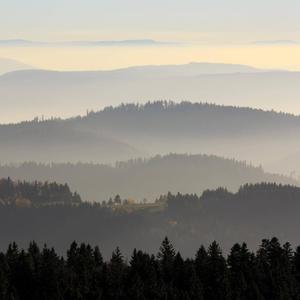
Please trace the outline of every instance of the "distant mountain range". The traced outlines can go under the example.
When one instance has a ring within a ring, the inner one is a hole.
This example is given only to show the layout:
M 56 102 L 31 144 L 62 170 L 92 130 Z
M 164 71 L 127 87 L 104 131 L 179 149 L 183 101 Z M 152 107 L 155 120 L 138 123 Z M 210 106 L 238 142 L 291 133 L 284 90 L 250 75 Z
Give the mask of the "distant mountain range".
M 135 102 L 144 103 L 149 100 L 170 99 L 179 102 L 183 100 L 208 102 L 225 105 L 247 106 L 288 112 L 300 114 L 300 105 L 298 100 L 300 96 L 300 73 L 296 72 L 274 71 L 265 71 L 245 66 L 220 64 L 192 63 L 187 65 L 171 66 L 154 66 L 134 67 L 120 70 L 88 72 L 61 72 L 34 70 L 13 72 L 0 76 L 0 103 L 5 109 L 0 110 L 0 120 L 4 122 L 26 120 L 43 115 L 47 117 L 56 116 L 67 117 L 82 114 L 88 109 L 98 110 L 108 105 L 117 105 L 124 102 Z
M 33 41 L 21 39 L 9 39 L 7 40 L 0 40 L 0 47 L 10 46 L 11 47 L 33 47 L 40 46 L 55 47 L 59 46 L 68 47 L 83 47 L 87 46 L 90 47 L 113 46 L 149 46 L 170 45 L 175 43 L 167 42 L 162 42 L 149 39 L 144 39 L 122 40 L 111 40 L 79 41 L 75 41 L 53 42 Z
M 0 154 L 2 163 L 32 161 L 48 163 L 53 162 L 84 162 L 107 163 L 139 157 L 149 157 L 157 154 L 178 153 L 187 153 L 194 154 L 205 153 L 247 161 L 268 166 L 267 170 L 288 174 L 294 172 L 296 177 L 300 170 L 296 162 L 292 165 L 285 165 L 279 162 L 286 157 L 295 157 L 300 150 L 300 142 L 298 138 L 300 130 L 300 117 L 276 112 L 198 103 L 183 102 L 179 104 L 168 102 L 154 102 L 143 105 L 128 104 L 115 107 L 110 107 L 98 112 L 90 112 L 84 117 L 80 117 L 64 120 L 55 119 L 46 121 L 38 120 L 16 124 L 0 126 L 0 139 L 1 143 Z
M 263 40 L 259 41 L 256 41 L 251 44 L 258 45 L 299 45 L 300 43 L 299 41 L 291 40 Z
M 4 178 L 9 177 L 15 180 L 20 180 L 33 181 L 37 180 L 50 182 L 55 180 L 63 184 L 67 182 L 73 190 L 78 192 L 82 196 L 84 201 L 94 201 L 98 202 L 107 201 L 110 197 L 114 198 L 118 193 L 122 198 L 140 201 L 146 199 L 151 202 L 155 201 L 160 195 L 167 192 L 178 193 L 195 193 L 200 194 L 207 189 L 214 189 L 220 187 L 224 187 L 232 191 L 236 191 L 242 185 L 247 183 L 268 182 L 291 184 L 295 185 L 300 182 L 287 177 L 267 173 L 260 167 L 256 167 L 248 165 L 246 163 L 214 156 L 200 155 L 186 155 L 170 154 L 165 156 L 157 156 L 147 160 L 137 159 L 125 162 L 120 162 L 113 166 L 87 163 L 69 164 L 68 163 L 47 165 L 34 163 L 26 163 L 19 165 L 7 165 L 0 166 L 0 177 Z
M 171 45 L 182 45 L 187 44 L 182 42 L 164 41 L 159 41 L 151 39 L 137 39 L 115 40 L 84 40 L 62 41 L 35 41 L 23 39 L 7 39 L 3 40 L 0 40 L 0 47 L 37 47 L 35 46 L 42 47 L 44 46 L 49 47 L 92 47 L 115 46 L 148 46 Z M 279 40 L 259 40 L 248 43 L 251 45 L 299 45 L 300 42 L 296 40 Z
M 31 66 L 20 62 L 15 60 L 9 59 L 0 58 L 0 76 L 6 73 L 10 72 L 24 70 L 33 69 L 35 68 Z

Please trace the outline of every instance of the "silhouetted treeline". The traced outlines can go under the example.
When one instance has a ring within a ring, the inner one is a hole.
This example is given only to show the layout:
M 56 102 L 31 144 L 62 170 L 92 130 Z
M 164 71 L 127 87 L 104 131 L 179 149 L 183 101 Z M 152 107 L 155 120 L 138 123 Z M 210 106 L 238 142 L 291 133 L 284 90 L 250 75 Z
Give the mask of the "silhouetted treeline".
M 85 201 L 90 201 L 101 202 L 117 195 L 137 201 L 141 201 L 146 199 L 150 202 L 161 195 L 167 192 L 178 193 L 196 193 L 200 195 L 206 189 L 215 189 L 221 186 L 226 188 L 233 192 L 237 191 L 241 185 L 248 183 L 265 182 L 273 182 L 289 184 L 297 184 L 297 182 L 288 177 L 267 173 L 260 167 L 256 167 L 249 164 L 231 159 L 227 159 L 211 155 L 188 155 L 170 154 L 163 156 L 156 156 L 149 159 L 137 159 L 124 162 L 118 162 L 113 166 L 88 163 L 79 163 L 75 164 L 65 163 L 57 164 L 53 163 L 47 165 L 30 162 L 19 165 L 6 165 L 0 166 L 0 176 L 9 176 L 15 180 L 22 180 L 31 181 L 35 180 L 46 181 L 57 181 L 61 183 L 67 182 L 73 190 L 77 191 Z
M 70 243 L 74 240 L 80 240 L 101 245 L 102 252 L 106 258 L 114 247 L 120 246 L 125 254 L 129 255 L 133 246 L 153 253 L 164 236 L 169 236 L 176 245 L 183 255 L 192 255 L 200 243 L 207 245 L 213 240 L 218 240 L 224 250 L 228 251 L 233 243 L 246 241 L 252 250 L 264 237 L 278 236 L 281 240 L 288 240 L 294 245 L 300 244 L 299 230 L 300 224 L 299 214 L 300 208 L 300 188 L 266 183 L 244 186 L 236 193 L 230 192 L 223 188 L 204 192 L 201 197 L 194 194 L 169 194 L 159 197 L 155 203 L 141 204 L 125 201 L 122 195 L 102 204 L 93 204 L 82 202 L 77 204 L 41 205 L 28 206 L 0 205 L 0 249 L 4 249 L 9 242 L 15 241 L 23 248 L 30 240 L 55 246 L 56 250 L 61 253 L 65 251 Z
M 59 203 L 64 204 L 80 203 L 81 201 L 80 196 L 76 192 L 74 193 L 71 192 L 67 184 L 62 185 L 55 182 L 50 183 L 46 182 L 44 183 L 36 181 L 32 183 L 23 181 L 14 182 L 9 178 L 5 179 L 0 179 L 0 205 L 10 205 L 12 204 L 18 206 L 42 205 L 49 204 L 55 204 Z
M 157 255 L 152 255 L 140 250 L 135 249 L 128 259 L 123 256 L 119 248 L 114 251 L 109 260 L 104 260 L 100 251 L 99 247 L 92 247 L 88 244 L 73 242 L 69 248 L 65 257 L 59 256 L 54 249 L 46 246 L 40 249 L 36 242 L 31 242 L 27 250 L 19 249 L 16 243 L 10 244 L 6 252 L 0 254 L 0 300 L 7 300 L 16 299 L 23 300 L 81 300 L 85 299 L 94 300 L 104 299 L 119 300 L 161 299 L 196 300 L 267 300 L 300 299 L 300 246 L 294 251 L 289 243 L 281 244 L 277 238 L 264 239 L 256 253 L 251 252 L 245 243 L 235 244 L 231 249 L 228 256 L 223 256 L 221 248 L 217 242 L 212 242 L 207 248 L 200 246 L 193 258 L 184 258 L 174 247 L 167 237 L 162 243 Z

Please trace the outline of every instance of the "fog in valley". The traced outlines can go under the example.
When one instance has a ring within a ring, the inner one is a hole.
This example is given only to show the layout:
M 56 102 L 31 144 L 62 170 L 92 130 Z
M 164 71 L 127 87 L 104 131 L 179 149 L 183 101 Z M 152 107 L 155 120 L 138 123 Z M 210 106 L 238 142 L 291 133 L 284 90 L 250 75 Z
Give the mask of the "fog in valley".
M 193 63 L 184 65 L 133 67 L 110 71 L 86 72 L 57 72 L 37 70 L 14 71 L 0 76 L 0 98 L 6 100 L 5 109 L 1 110 L 0 141 L 0 178 L 0 198 L 3 211 L 2 224 L 2 247 L 12 239 L 25 246 L 27 240 L 43 241 L 55 246 L 59 251 L 64 251 L 72 240 L 84 239 L 90 243 L 102 244 L 103 253 L 108 256 L 111 249 L 119 245 L 128 256 L 133 244 L 152 252 L 165 235 L 171 236 L 184 254 L 191 255 L 199 240 L 205 244 L 216 238 L 226 250 L 233 242 L 245 240 L 253 247 L 265 236 L 276 235 L 297 244 L 297 235 L 290 226 L 297 226 L 296 216 L 300 170 L 299 158 L 300 148 L 300 118 L 297 114 L 297 100 L 300 93 L 297 72 L 263 70 L 241 65 Z M 277 217 L 281 214 L 290 221 L 279 226 Z M 51 218 L 56 219 L 56 225 L 50 225 Z
M 108 71 L 78 72 L 58 72 L 43 70 L 35 70 L 11 72 L 0 76 L 0 94 L 6 102 L 6 109 L 0 112 L 1 121 L 6 123 L 27 120 L 31 120 L 35 117 L 71 117 L 84 114 L 88 109 L 97 111 L 111 105 L 115 106 L 124 103 L 144 103 L 148 101 L 164 100 L 202 102 L 257 108 L 267 110 L 273 109 L 279 111 L 300 114 L 299 98 L 300 94 L 299 82 L 300 72 L 266 70 L 237 65 L 192 63 L 186 65 L 133 67 L 125 69 Z
M 115 107 L 108 107 L 98 112 L 89 112 L 86 116 L 67 119 L 36 120 L 14 124 L 0 126 L 0 136 L 3 144 L 0 150 L 2 164 L 19 163 L 34 161 L 41 163 L 87 163 L 110 164 L 131 159 L 142 158 L 149 158 L 158 154 L 165 155 L 170 153 L 189 154 L 211 154 L 240 161 L 244 161 L 255 166 L 262 166 L 268 172 L 283 174 L 298 179 L 300 168 L 298 160 L 294 159 L 300 151 L 300 142 L 296 137 L 300 128 L 300 118 L 294 115 L 244 108 L 185 102 L 178 103 L 157 101 L 148 103 L 144 105 L 128 104 Z
M 0 300 L 300 300 L 300 288 L 300 28 L 299 24 L 300 1 L 293 0 L 279 1 L 264 0 L 240 1 L 155 0 L 149 1 L 134 0 L 110 1 L 29 0 L 25 1 L 0 1 Z
M 20 165 L 6 165 L 0 166 L 0 177 L 9 177 L 15 180 L 22 180 L 33 182 L 37 178 L 42 181 L 63 183 L 68 182 L 72 191 L 78 191 L 84 201 L 101 203 L 120 195 L 125 199 L 135 202 L 152 203 L 167 191 L 175 194 L 179 192 L 184 194 L 193 193 L 200 195 L 207 189 L 216 189 L 220 187 L 226 188 L 232 192 L 236 192 L 241 186 L 247 183 L 268 182 L 296 185 L 298 181 L 290 177 L 267 173 L 260 167 L 249 166 L 245 163 L 213 156 L 201 155 L 185 155 L 171 154 L 166 156 L 158 156 L 144 160 L 140 159 L 123 162 L 118 162 L 115 166 L 86 163 L 68 164 L 64 163 L 48 164 L 25 163 Z

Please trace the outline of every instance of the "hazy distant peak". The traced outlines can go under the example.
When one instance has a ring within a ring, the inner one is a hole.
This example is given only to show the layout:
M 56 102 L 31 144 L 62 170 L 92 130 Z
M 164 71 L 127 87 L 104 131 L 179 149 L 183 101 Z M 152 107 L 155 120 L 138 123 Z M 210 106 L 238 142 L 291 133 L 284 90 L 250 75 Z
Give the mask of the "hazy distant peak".
M 155 65 L 135 66 L 123 69 L 115 70 L 121 72 L 139 72 L 140 75 L 154 75 L 159 77 L 172 76 L 195 76 L 205 74 L 218 74 L 241 73 L 256 73 L 266 71 L 257 68 L 245 65 L 233 64 L 218 63 L 200 62 L 191 62 L 187 64 L 171 65 Z
M 44 76 L 55 75 L 61 77 L 85 78 L 90 79 L 91 77 L 101 79 L 110 79 L 119 77 L 126 78 L 135 76 L 137 78 L 157 78 L 180 77 L 185 77 L 202 75 L 219 74 L 253 73 L 260 73 L 269 71 L 245 65 L 218 63 L 196 62 L 192 62 L 187 64 L 171 65 L 150 65 L 134 66 L 112 70 L 86 71 L 65 71 L 43 70 L 34 70 L 24 71 L 10 75 L 10 76 L 14 75 L 18 78 L 22 76 Z M 27 69 L 33 69 L 28 67 Z
M 126 69 L 103 71 L 71 71 L 65 72 L 43 71 L 19 71 L 0 76 L 0 93 L 5 104 L 5 108 L 0 113 L 1 123 L 14 122 L 43 115 L 47 117 L 55 116 L 66 117 L 82 114 L 88 109 L 93 110 L 98 110 L 110 105 L 117 105 L 124 102 L 137 102 L 144 103 L 149 100 L 162 99 L 178 101 L 189 100 L 193 102 L 207 102 L 228 105 L 248 106 L 266 109 L 272 109 L 299 114 L 300 109 L 299 102 L 300 89 L 299 84 L 300 72 L 283 72 L 262 70 L 247 66 L 224 64 L 192 63 L 184 65 L 146 66 L 131 67 Z
M 300 42 L 299 41 L 291 40 L 264 40 L 260 41 L 256 41 L 252 42 L 252 44 L 257 45 L 296 45 L 300 44 Z
M 142 45 L 148 46 L 164 44 L 166 43 L 162 42 L 161 42 L 150 39 L 135 39 L 133 40 L 108 40 L 88 41 L 80 41 L 64 42 L 63 44 L 67 46 L 144 46 Z
M 41 43 L 39 42 L 35 42 L 23 39 L 8 39 L 6 40 L 0 40 L 0 46 L 31 46 L 37 43 Z
M 32 69 L 34 68 L 31 66 L 15 60 L 9 59 L 0 58 L 0 75 L 10 72 L 23 70 Z
M 57 46 L 72 47 L 86 47 L 84 46 L 90 47 L 113 46 L 152 46 L 167 45 L 165 44 L 171 45 L 176 43 L 170 42 L 158 41 L 150 39 L 142 39 L 120 40 L 89 40 L 69 41 L 51 42 L 33 41 L 22 39 L 9 39 L 7 40 L 0 40 L 0 46 L 15 46 L 13 47 L 21 46 L 19 47 L 28 46 L 46 46 L 53 47 Z

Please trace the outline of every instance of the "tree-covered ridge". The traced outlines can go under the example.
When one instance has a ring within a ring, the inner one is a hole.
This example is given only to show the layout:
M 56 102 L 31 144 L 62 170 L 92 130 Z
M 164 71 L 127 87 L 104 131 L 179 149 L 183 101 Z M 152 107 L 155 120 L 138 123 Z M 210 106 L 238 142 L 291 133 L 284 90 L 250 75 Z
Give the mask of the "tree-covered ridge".
M 129 121 L 128 117 L 147 117 L 148 115 L 153 117 L 155 115 L 160 118 L 163 116 L 167 117 L 176 114 L 192 114 L 193 117 L 197 115 L 209 119 L 207 114 L 214 115 L 221 115 L 245 120 L 245 117 L 252 118 L 258 117 L 260 122 L 269 123 L 279 121 L 286 122 L 291 125 L 299 125 L 300 121 L 300 116 L 294 115 L 289 113 L 279 112 L 272 110 L 267 110 L 238 106 L 222 105 L 205 102 L 194 102 L 184 101 L 178 102 L 162 100 L 150 101 L 144 104 L 136 103 L 125 103 L 115 106 L 108 106 L 99 111 L 87 110 L 86 116 L 80 116 L 64 119 L 58 117 L 54 117 L 47 119 L 43 117 L 37 117 L 31 121 L 24 121 L 19 123 L 15 123 L 3 125 L 0 127 L 15 127 L 30 126 L 39 124 L 64 123 L 72 123 L 81 121 L 90 122 L 97 120 L 99 123 L 103 124 L 107 123 L 109 118 L 113 117 L 114 121 L 124 122 L 124 120 Z M 119 123 L 111 124 L 113 126 L 118 126 Z M 215 120 L 213 121 L 224 122 L 224 120 Z M 175 120 L 179 122 L 183 120 Z M 255 126 L 259 124 L 251 124 Z M 201 124 L 198 119 L 199 125 Z M 125 119 L 119 118 L 124 117 Z
M 0 135 L 1 145 L 0 154 L 2 163 L 15 162 L 34 161 L 46 163 L 57 162 L 85 162 L 108 163 L 140 157 L 150 157 L 157 154 L 178 153 L 207 153 L 225 157 L 233 157 L 239 160 L 251 161 L 256 164 L 269 164 L 279 173 L 289 174 L 293 171 L 298 172 L 299 167 L 296 158 L 294 164 L 283 165 L 282 160 L 296 156 L 300 149 L 300 144 L 297 138 L 300 128 L 300 118 L 294 115 L 237 107 L 212 105 L 214 104 L 185 102 L 179 103 L 159 101 L 148 103 L 144 105 L 126 104 L 116 107 L 110 107 L 98 112 L 88 112 L 86 116 L 62 120 L 55 119 L 51 120 L 37 119 L 33 121 L 0 126 Z
M 37 205 L 30 208 L 13 205 L 0 205 L 0 250 L 13 240 L 23 247 L 30 240 L 35 240 L 39 243 L 46 243 L 55 246 L 58 252 L 65 251 L 71 240 L 82 240 L 94 244 L 101 244 L 102 251 L 107 256 L 110 250 L 119 245 L 126 254 L 130 253 L 132 245 L 150 252 L 154 251 L 163 237 L 167 235 L 174 241 L 183 255 L 192 255 L 199 243 L 207 245 L 214 240 L 218 240 L 226 251 L 235 241 L 246 241 L 252 249 L 263 238 L 277 235 L 280 239 L 289 240 L 294 246 L 300 243 L 299 235 L 300 187 L 280 185 L 269 183 L 245 185 L 236 193 L 230 192 L 223 188 L 205 191 L 201 196 L 194 194 L 169 194 L 159 197 L 156 202 L 151 204 L 135 203 L 121 196 L 117 196 L 113 199 L 100 204 L 94 204 L 83 202 L 73 205 Z
M 208 133 L 217 135 L 220 133 L 226 133 L 229 135 L 228 129 L 233 131 L 231 134 L 245 133 L 250 134 L 262 130 L 274 130 L 291 128 L 300 126 L 300 117 L 292 114 L 245 107 L 219 105 L 201 102 L 196 103 L 185 101 L 178 103 L 171 101 L 156 101 L 140 104 L 128 103 L 113 107 L 107 107 L 97 112 L 89 111 L 86 116 L 65 120 L 68 122 L 77 122 L 82 121 L 87 125 L 91 126 L 97 124 L 114 129 L 139 131 L 143 129 L 147 129 L 153 131 L 159 128 L 165 132 L 169 132 L 180 129 L 183 131 L 189 130 L 193 133 L 203 134 Z M 137 121 L 142 127 L 134 126 Z M 239 128 L 235 126 L 239 124 Z
M 33 140 L 32 132 L 38 133 L 43 132 L 47 129 L 52 133 L 57 129 L 56 133 L 59 140 L 66 133 L 77 138 L 83 133 L 96 137 L 94 130 L 100 130 L 101 133 L 110 134 L 105 137 L 120 137 L 119 135 L 125 133 L 130 136 L 146 132 L 149 134 L 159 136 L 176 132 L 178 134 L 186 133 L 190 136 L 207 137 L 205 136 L 216 137 L 222 136 L 234 137 L 268 132 L 270 134 L 285 132 L 289 130 L 293 131 L 300 128 L 300 116 L 280 112 L 244 107 L 219 105 L 210 103 L 182 101 L 183 102 L 163 101 L 152 101 L 144 104 L 132 103 L 126 103 L 116 106 L 110 106 L 98 111 L 87 111 L 86 115 L 66 119 L 56 118 L 44 119 L 44 117 L 37 117 L 31 121 L 26 121 L 14 124 L 10 124 L 0 125 L 0 133 L 4 138 L 8 138 L 10 132 L 21 133 L 26 133 Z
M 267 173 L 260 167 L 256 167 L 245 162 L 209 155 L 168 154 L 163 156 L 157 156 L 147 159 L 137 159 L 121 162 L 111 165 L 84 163 L 71 164 L 65 163 L 40 164 L 32 162 L 25 163 L 18 165 L 0 165 L 0 176 L 9 176 L 15 180 L 21 180 L 32 181 L 37 179 L 41 181 L 57 181 L 62 183 L 67 182 L 73 190 L 77 190 L 83 200 L 99 202 L 113 198 L 118 194 L 125 198 L 133 199 L 138 202 L 146 199 L 151 202 L 161 195 L 167 192 L 176 193 L 196 193 L 200 196 L 205 189 L 215 189 L 221 186 L 233 192 L 237 191 L 241 185 L 248 183 L 267 182 L 273 182 L 287 184 L 295 184 L 299 182 L 288 177 Z
M 169 194 L 160 198 L 159 201 L 166 202 L 168 214 L 173 217 L 178 219 L 191 218 L 196 218 L 200 215 L 204 218 L 212 218 L 218 220 L 218 222 L 227 224 L 227 229 L 235 226 L 242 226 L 246 227 L 253 222 L 252 218 L 255 216 L 257 219 L 255 223 L 269 224 L 268 227 L 270 227 L 270 223 L 275 226 L 276 219 L 286 219 L 290 217 L 295 218 L 300 209 L 300 188 L 295 186 L 277 184 L 273 183 L 262 183 L 258 184 L 247 184 L 241 187 L 237 193 L 233 193 L 223 188 L 219 188 L 215 190 L 205 190 L 201 196 L 193 195 L 184 195 L 179 193 L 176 195 Z
M 217 109 L 229 112 L 234 112 L 234 110 L 238 110 L 245 114 L 255 113 L 260 114 L 264 114 L 274 117 L 272 118 L 284 117 L 288 117 L 300 120 L 298 116 L 289 113 L 279 112 L 274 111 L 269 109 L 269 111 L 260 109 L 239 106 L 221 105 L 205 102 L 192 102 L 186 101 L 178 102 L 162 100 L 159 101 L 149 101 L 145 104 L 135 103 L 124 103 L 120 105 L 116 106 L 109 106 L 100 111 L 88 111 L 87 117 L 93 116 L 99 114 L 106 112 L 120 113 L 131 112 L 144 112 L 148 113 L 155 112 L 160 112 L 164 111 L 169 112 L 180 112 L 203 111 L 211 111 Z
M 19 299 L 24 300 L 54 300 L 58 299 L 71 300 L 87 299 L 92 300 L 128 300 L 152 299 L 205 300 L 267 300 L 300 299 L 300 246 L 294 250 L 289 243 L 281 244 L 277 238 L 264 239 L 256 252 L 250 251 L 245 243 L 237 243 L 232 246 L 228 256 L 224 255 L 218 243 L 214 241 L 208 247 L 200 246 L 193 258 L 184 258 L 174 247 L 167 237 L 160 246 L 159 252 L 155 255 L 135 249 L 127 260 L 118 247 L 113 252 L 108 260 L 104 260 L 98 246 L 94 247 L 84 243 L 80 244 L 73 242 L 68 249 L 66 256 L 60 257 L 54 249 L 46 246 L 40 248 L 35 242 L 31 242 L 26 250 L 19 248 L 16 243 L 10 244 L 5 252 L 0 252 L 0 294 L 1 300 Z
M 31 182 L 20 181 L 14 182 L 9 178 L 5 179 L 0 179 L 0 204 L 5 205 L 28 206 L 34 205 L 35 206 L 43 205 L 66 204 L 81 203 L 81 198 L 76 192 L 72 193 L 69 188 L 67 184 L 62 185 L 55 182 L 50 183 L 46 182 L 42 183 L 37 181 L 30 183 Z
M 0 94 L 6 97 L 6 115 L 2 112 L 2 120 L 32 119 L 35 115 L 57 116 L 58 113 L 64 116 L 68 116 L 82 114 L 84 108 L 98 110 L 100 106 L 117 105 L 125 101 L 136 101 L 145 103 L 147 99 L 151 100 L 170 99 L 178 102 L 184 99 L 195 101 L 207 101 L 229 105 L 234 104 L 242 106 L 273 108 L 279 110 L 294 112 L 300 93 L 298 84 L 300 76 L 300 72 L 266 72 L 251 74 L 238 71 L 234 74 L 228 71 L 219 73 L 220 64 L 217 68 L 219 74 L 203 74 L 203 68 L 207 69 L 205 65 L 189 64 L 183 68 L 197 68 L 191 72 L 183 71 L 181 66 L 158 66 L 155 71 L 152 67 L 137 67 L 124 70 L 119 70 L 104 72 L 68 72 L 38 71 L 14 72 L 0 78 Z M 28 107 L 27 111 L 21 110 L 25 102 Z M 44 103 L 51 103 L 51 106 L 45 107 Z

